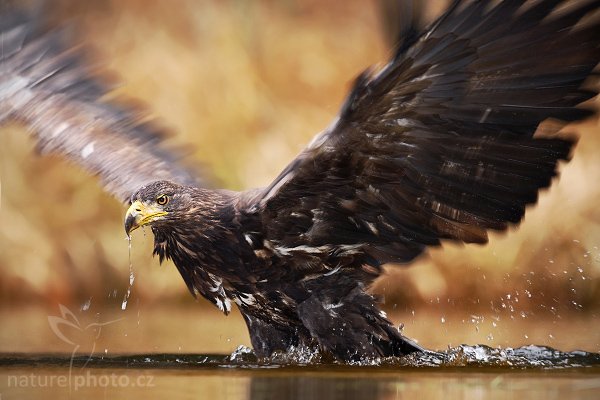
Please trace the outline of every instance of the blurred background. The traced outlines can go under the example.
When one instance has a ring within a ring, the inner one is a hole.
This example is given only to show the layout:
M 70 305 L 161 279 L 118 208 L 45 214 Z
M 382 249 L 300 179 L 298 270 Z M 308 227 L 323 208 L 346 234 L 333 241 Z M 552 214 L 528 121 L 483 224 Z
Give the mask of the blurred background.
M 53 1 L 47 12 L 50 21 L 74 23 L 74 35 L 93 48 L 89 60 L 120 77 L 117 94 L 137 100 L 174 132 L 172 143 L 193 145 L 193 158 L 200 160 L 224 187 L 239 190 L 268 184 L 303 147 L 334 118 L 354 78 L 368 66 L 385 62 L 391 48 L 382 19 L 386 9 L 379 1 L 191 1 L 60 1 Z M 107 352 L 227 352 L 250 341 L 238 312 L 226 318 L 204 301 L 194 301 L 171 262 L 161 265 L 151 256 L 153 236 L 149 230 L 136 232 L 130 250 L 121 224 L 125 207 L 102 191 L 95 179 L 57 157 L 36 157 L 33 142 L 24 128 L 15 124 L 0 128 L 0 351 L 71 351 L 49 328 L 47 315 L 61 315 L 60 303 L 73 313 L 82 329 L 92 322 L 116 321 L 87 344 Z M 566 350 L 577 348 L 600 352 L 600 196 L 600 125 L 596 118 L 568 129 L 581 137 L 570 163 L 561 165 L 561 177 L 530 207 L 522 224 L 507 234 L 492 234 L 486 246 L 445 244 L 420 258 L 408 268 L 390 265 L 388 274 L 376 283 L 374 290 L 385 297 L 385 308 L 396 323 L 405 323 L 405 333 L 428 347 L 440 348 L 465 342 L 517 347 L 529 343 L 544 344 Z M 434 16 L 445 1 L 432 1 L 427 13 Z M 130 267 L 136 279 L 129 287 Z M 121 307 L 129 289 L 126 308 Z

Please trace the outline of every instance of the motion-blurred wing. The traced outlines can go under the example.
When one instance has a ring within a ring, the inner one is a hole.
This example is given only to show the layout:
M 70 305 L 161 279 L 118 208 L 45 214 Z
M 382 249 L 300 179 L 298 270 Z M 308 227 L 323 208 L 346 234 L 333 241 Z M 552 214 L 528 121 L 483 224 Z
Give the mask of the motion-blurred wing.
M 386 41 L 390 48 L 396 48 L 400 51 L 402 51 L 414 43 L 425 27 L 425 11 L 426 7 L 431 6 L 431 1 L 427 0 L 380 0 L 377 2 L 379 11 L 379 19 L 381 23 L 383 34 Z
M 510 0 L 500 2 L 458 1 L 408 48 L 401 48 L 393 60 L 378 74 L 364 73 L 359 77 L 336 122 L 316 138 L 280 175 L 270 186 L 260 192 L 248 193 L 248 212 L 261 215 L 265 238 L 270 247 L 283 256 L 317 257 L 334 267 L 342 257 L 352 257 L 355 261 L 408 262 L 430 245 L 437 245 L 442 238 L 468 242 L 486 242 L 488 229 L 501 230 L 521 220 L 526 204 L 535 202 L 538 190 L 549 185 L 559 160 L 568 158 L 574 140 L 567 138 L 542 138 L 534 135 L 540 123 L 549 118 L 569 122 L 583 119 L 591 112 L 574 107 L 597 94 L 580 88 L 582 83 L 593 71 L 600 59 L 600 25 L 597 19 L 581 20 L 600 7 L 600 1 L 571 2 L 554 0 L 531 2 Z
M 35 19 L 31 13 L 5 9 L 0 9 L 0 41 L 1 45 L 0 62 L 0 122 L 15 119 L 25 124 L 31 130 L 40 151 L 60 154 L 100 177 L 107 190 L 121 200 L 128 200 L 130 195 L 144 184 L 155 180 L 164 179 L 183 184 L 198 185 L 194 168 L 184 165 L 182 151 L 164 146 L 165 134 L 148 118 L 132 108 L 102 100 L 110 89 L 104 82 L 95 78 L 78 50 L 69 44 L 68 35 L 65 31 L 40 32 Z

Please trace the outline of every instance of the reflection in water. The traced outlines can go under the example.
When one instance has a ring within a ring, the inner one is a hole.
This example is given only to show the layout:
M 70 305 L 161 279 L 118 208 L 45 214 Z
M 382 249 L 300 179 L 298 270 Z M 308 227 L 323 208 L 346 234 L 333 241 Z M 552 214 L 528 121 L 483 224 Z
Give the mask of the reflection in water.
M 471 370 L 460 373 L 398 373 L 383 378 L 375 372 L 370 376 L 359 377 L 353 376 L 333 376 L 326 374 L 319 376 L 287 376 L 251 377 L 249 399 L 253 400 L 298 399 L 409 399 L 430 398 L 475 399 L 479 398 L 492 399 L 522 398 L 533 399 L 597 399 L 600 394 L 600 371 L 593 374 L 564 374 L 548 375 L 540 372 L 532 373 L 512 373 L 506 370 L 495 373 L 483 373 Z
M 360 378 L 353 376 L 346 377 L 337 375 L 329 375 L 323 372 L 322 376 L 299 376 L 295 375 L 260 377 L 251 377 L 249 396 L 250 400 L 291 399 L 289 400 L 320 399 L 384 399 L 389 397 L 394 390 L 394 381 L 404 385 L 404 379 L 374 379 L 366 377 Z

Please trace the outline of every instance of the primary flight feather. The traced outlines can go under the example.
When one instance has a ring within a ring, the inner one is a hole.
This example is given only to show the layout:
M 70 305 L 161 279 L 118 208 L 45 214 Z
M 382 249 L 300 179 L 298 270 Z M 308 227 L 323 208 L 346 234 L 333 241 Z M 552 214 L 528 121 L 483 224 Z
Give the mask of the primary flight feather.
M 102 99 L 107 90 L 91 73 L 60 31 L 38 33 L 30 15 L 6 10 L 0 18 L 3 46 L 0 86 L 0 119 L 16 119 L 29 126 L 41 150 L 62 154 L 98 176 L 114 196 L 131 201 L 125 220 L 126 233 L 150 224 L 155 237 L 154 253 L 162 260 L 171 258 L 194 296 L 202 295 L 227 314 L 236 303 L 245 319 L 255 351 L 261 357 L 299 345 L 315 346 L 341 360 L 400 355 L 423 350 L 401 334 L 379 309 L 377 299 L 367 292 L 370 285 L 382 272 L 384 262 L 406 263 L 443 239 L 484 244 L 489 230 L 503 230 L 522 219 L 526 205 L 536 201 L 539 189 L 549 186 L 559 160 L 567 160 L 575 139 L 557 133 L 562 126 L 594 114 L 580 105 L 598 93 L 581 87 L 600 61 L 600 1 L 508 0 L 495 2 L 456 0 L 430 27 L 404 26 L 394 57 L 379 71 L 365 71 L 357 79 L 336 120 L 324 131 L 266 187 L 242 192 L 204 189 L 191 169 L 180 160 L 179 152 L 164 146 L 163 136 L 131 110 Z M 545 130 L 539 124 L 549 120 Z

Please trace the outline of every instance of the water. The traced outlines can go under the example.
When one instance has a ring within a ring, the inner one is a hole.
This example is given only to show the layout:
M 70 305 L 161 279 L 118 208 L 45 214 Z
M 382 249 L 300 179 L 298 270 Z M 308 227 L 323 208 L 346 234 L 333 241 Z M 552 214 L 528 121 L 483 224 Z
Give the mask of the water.
M 487 369 L 540 370 L 597 369 L 600 373 L 600 354 L 582 351 L 563 352 L 550 347 L 530 345 L 517 348 L 494 348 L 483 345 L 461 345 L 442 352 L 431 352 L 423 354 L 413 354 L 403 357 L 391 357 L 367 359 L 349 364 L 326 359 L 312 349 L 300 348 L 276 354 L 269 358 L 259 360 L 250 348 L 241 345 L 229 355 L 215 354 L 142 354 L 112 355 L 105 354 L 95 355 L 47 354 L 32 354 L 10 353 L 0 354 L 0 367 L 59 367 L 90 368 L 178 369 L 270 369 L 346 371 L 363 368 L 369 370 L 388 371 L 428 369 L 432 370 Z
M 377 372 L 358 369 L 346 372 L 259 370 L 222 370 L 218 371 L 196 370 L 110 370 L 89 369 L 87 375 L 78 375 L 86 385 L 75 386 L 75 379 L 71 387 L 60 387 L 31 388 L 15 387 L 2 390 L 3 398 L 22 399 L 26 398 L 119 399 L 130 399 L 141 398 L 145 400 L 158 399 L 243 399 L 262 400 L 303 399 L 421 399 L 438 398 L 461 399 L 597 399 L 600 386 L 600 373 L 578 373 L 570 371 L 540 372 L 516 372 L 507 370 L 489 371 L 420 371 Z M 55 376 L 66 371 L 54 369 L 37 369 L 37 375 Z M 117 375 L 117 384 L 100 385 L 111 374 Z M 21 370 L 11 370 L 10 373 L 19 374 Z
M 121 298 L 113 298 L 110 307 L 101 307 L 102 298 L 94 297 L 85 308 L 80 303 L 45 307 L 0 307 L 0 400 L 36 398 L 132 399 L 136 398 L 213 399 L 346 399 L 363 398 L 384 399 L 471 398 L 600 399 L 600 334 L 595 313 L 564 314 L 561 319 L 549 313 L 544 319 L 539 313 L 525 318 L 509 318 L 496 312 L 483 310 L 458 312 L 447 309 L 421 309 L 391 316 L 394 320 L 405 322 L 405 334 L 418 339 L 426 348 L 447 349 L 438 353 L 394 359 L 375 359 L 353 365 L 329 363 L 318 354 L 304 349 L 276 355 L 261 363 L 244 345 L 249 345 L 245 324 L 237 313 L 225 317 L 216 309 L 199 305 L 167 307 L 137 301 L 134 290 L 132 297 L 137 306 L 121 310 Z M 49 317 L 63 321 L 58 333 L 49 322 Z M 466 342 L 486 345 L 457 345 Z M 544 346 L 530 346 L 533 342 Z
M 584 352 L 562 352 L 548 347 L 528 346 L 512 349 L 496 349 L 481 345 L 453 347 L 444 352 L 399 358 L 370 360 L 359 365 L 351 365 L 325 362 L 312 352 L 302 349 L 259 362 L 250 350 L 242 346 L 229 355 L 203 354 L 161 354 L 78 356 L 73 358 L 68 354 L 0 354 L 0 395 L 2 399 L 31 397 L 58 398 L 151 398 L 272 399 L 352 398 L 395 399 L 418 397 L 474 398 L 593 399 L 600 397 L 600 354 Z
M 129 265 L 129 283 L 124 297 L 121 306 L 121 310 L 126 310 L 133 286 L 135 280 L 135 276 L 133 267 L 132 256 L 132 241 L 131 236 L 127 236 L 128 243 Z

